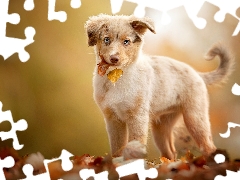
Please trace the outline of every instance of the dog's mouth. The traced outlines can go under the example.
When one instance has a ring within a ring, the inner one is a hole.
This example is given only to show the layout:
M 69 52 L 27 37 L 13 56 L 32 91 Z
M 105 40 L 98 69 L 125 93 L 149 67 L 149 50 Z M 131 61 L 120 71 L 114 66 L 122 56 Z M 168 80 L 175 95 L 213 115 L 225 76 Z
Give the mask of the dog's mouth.
M 99 56 L 101 60 L 101 62 L 97 64 L 98 68 L 98 73 L 100 76 L 104 76 L 105 75 L 107 71 L 110 66 L 116 66 L 118 65 L 113 63 L 109 63 L 104 59 L 103 54 L 102 56 L 99 52 Z

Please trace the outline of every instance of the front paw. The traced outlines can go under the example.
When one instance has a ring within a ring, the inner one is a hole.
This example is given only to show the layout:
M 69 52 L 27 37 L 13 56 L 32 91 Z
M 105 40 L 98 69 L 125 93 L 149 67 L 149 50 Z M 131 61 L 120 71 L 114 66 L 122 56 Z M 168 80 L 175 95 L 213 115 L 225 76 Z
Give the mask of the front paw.
M 146 146 L 138 141 L 136 140 L 132 140 L 134 141 L 129 142 L 125 147 L 123 150 L 123 156 L 124 160 L 135 159 L 142 159 L 146 158 L 147 154 Z

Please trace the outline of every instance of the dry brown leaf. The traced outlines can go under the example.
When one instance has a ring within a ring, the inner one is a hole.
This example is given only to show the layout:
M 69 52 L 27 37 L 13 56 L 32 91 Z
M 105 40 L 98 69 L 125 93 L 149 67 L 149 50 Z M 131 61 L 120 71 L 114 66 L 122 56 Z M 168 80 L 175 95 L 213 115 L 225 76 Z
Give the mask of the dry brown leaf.
M 121 69 L 116 69 L 118 68 L 115 69 L 111 71 L 107 74 L 108 79 L 113 83 L 114 83 L 122 76 L 123 72 Z
M 160 159 L 161 163 L 170 163 L 175 161 L 173 160 L 171 160 L 165 157 L 161 157 Z

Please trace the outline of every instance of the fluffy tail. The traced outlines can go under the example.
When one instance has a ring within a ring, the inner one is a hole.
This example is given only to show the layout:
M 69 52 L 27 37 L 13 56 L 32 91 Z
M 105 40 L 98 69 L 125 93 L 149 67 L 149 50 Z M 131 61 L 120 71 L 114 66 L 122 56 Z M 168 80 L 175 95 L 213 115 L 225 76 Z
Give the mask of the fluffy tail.
M 216 70 L 209 72 L 203 73 L 199 73 L 202 78 L 203 78 L 204 82 L 208 85 L 222 84 L 223 83 L 227 80 L 229 76 L 232 72 L 234 68 L 234 57 L 224 45 L 220 43 L 217 43 L 210 49 L 205 57 L 206 60 L 212 60 L 215 56 L 219 56 L 220 60 L 220 64 Z

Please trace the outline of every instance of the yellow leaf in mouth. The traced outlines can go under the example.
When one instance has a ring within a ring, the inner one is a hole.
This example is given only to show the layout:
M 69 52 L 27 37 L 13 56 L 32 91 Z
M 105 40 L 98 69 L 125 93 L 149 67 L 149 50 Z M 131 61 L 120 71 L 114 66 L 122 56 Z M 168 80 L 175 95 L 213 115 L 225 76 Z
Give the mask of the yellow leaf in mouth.
M 115 69 L 111 71 L 107 74 L 108 79 L 113 83 L 114 83 L 122 76 L 123 72 L 121 69 L 116 69 L 118 68 Z

